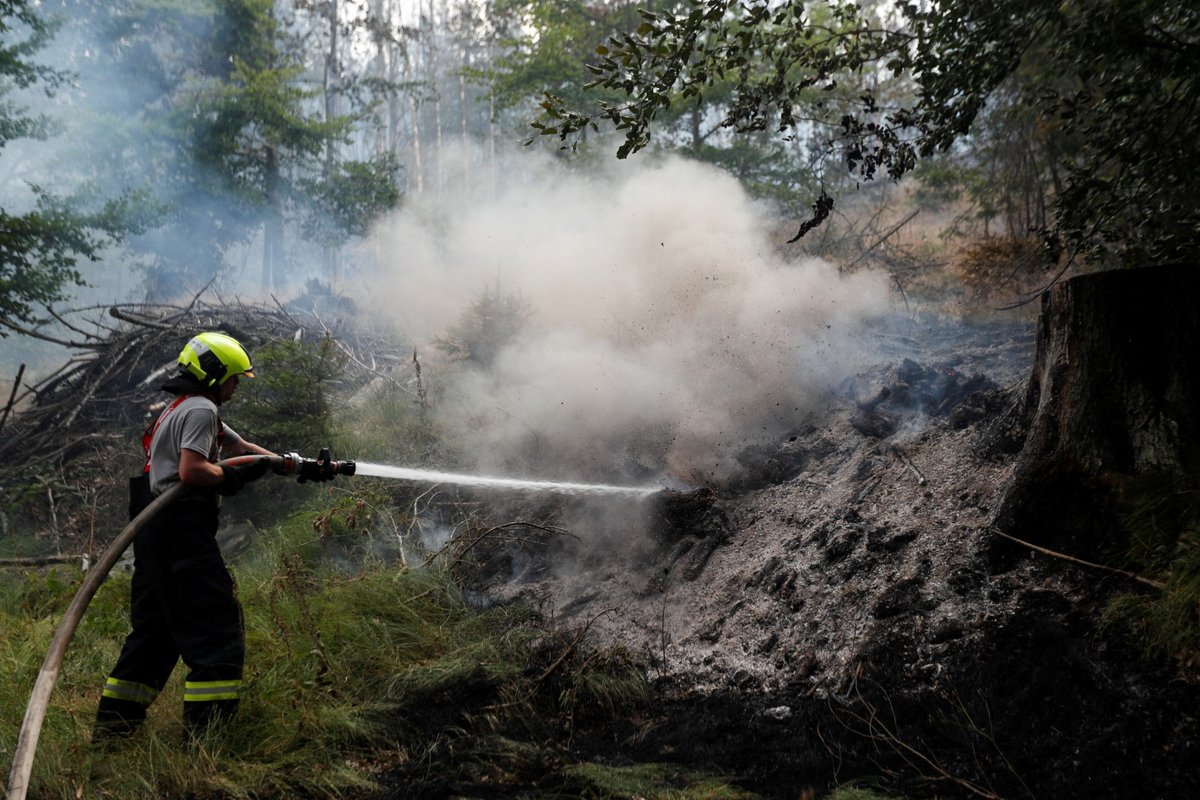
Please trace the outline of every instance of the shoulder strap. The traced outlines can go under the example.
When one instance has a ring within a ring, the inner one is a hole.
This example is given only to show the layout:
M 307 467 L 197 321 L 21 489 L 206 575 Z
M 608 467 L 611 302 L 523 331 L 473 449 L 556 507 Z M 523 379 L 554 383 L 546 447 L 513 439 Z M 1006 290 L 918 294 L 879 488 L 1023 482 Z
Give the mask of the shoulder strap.
M 145 460 L 144 473 L 150 472 L 150 448 L 154 437 L 166 416 L 183 402 L 193 395 L 185 394 L 180 396 L 161 413 L 154 424 L 147 427 L 142 436 L 142 443 L 145 455 Z

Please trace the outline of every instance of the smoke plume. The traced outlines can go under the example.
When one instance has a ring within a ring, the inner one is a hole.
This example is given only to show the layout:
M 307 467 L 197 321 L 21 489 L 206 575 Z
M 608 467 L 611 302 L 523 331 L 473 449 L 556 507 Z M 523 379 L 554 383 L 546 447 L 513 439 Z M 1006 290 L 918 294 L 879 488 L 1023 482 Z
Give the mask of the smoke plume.
M 448 430 L 471 432 L 466 455 L 481 469 L 555 470 L 560 479 L 644 478 L 668 473 L 688 482 L 720 481 L 737 473 L 739 455 L 750 445 L 777 440 L 817 410 L 829 391 L 861 364 L 862 348 L 855 334 L 863 320 L 886 311 L 890 296 L 884 277 L 870 273 L 844 275 L 820 260 L 784 261 L 768 238 L 771 211 L 747 197 L 734 178 L 703 165 L 673 158 L 657 165 L 624 164 L 601 177 L 579 175 L 545 163 L 506 184 L 494 199 L 457 198 L 413 206 L 378 228 L 373 241 L 383 272 L 371 286 L 378 319 L 390 319 L 422 349 L 439 392 L 436 408 Z M 435 362 L 428 342 L 451 325 L 486 288 L 520 298 L 532 312 L 527 323 L 487 364 Z

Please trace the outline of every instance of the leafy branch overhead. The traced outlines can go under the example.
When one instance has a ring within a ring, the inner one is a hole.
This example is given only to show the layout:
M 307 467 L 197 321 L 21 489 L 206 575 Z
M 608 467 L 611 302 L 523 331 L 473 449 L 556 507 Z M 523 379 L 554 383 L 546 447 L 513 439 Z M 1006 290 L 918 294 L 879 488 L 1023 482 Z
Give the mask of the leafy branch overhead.
M 80 259 L 95 260 L 102 247 L 141 226 L 134 210 L 141 200 L 131 194 L 98 205 L 67 200 L 35 185 L 29 185 L 33 208 L 23 213 L 12 212 L 10 197 L 0 211 L 0 338 L 9 335 L 3 323 L 27 323 L 34 319 L 38 308 L 62 299 L 66 286 L 84 282 L 77 265 Z M 48 42 L 58 26 L 38 15 L 35 4 L 16 0 L 0 1 L 0 150 L 17 139 L 47 139 L 55 128 L 46 116 L 29 112 L 16 98 L 21 90 L 39 89 L 49 96 L 72 77 L 68 72 L 35 62 L 34 57 Z
M 1188 166 L 1200 155 L 1194 132 L 1200 111 L 1200 8 L 1180 0 L 1091 1 L 1065 4 L 1012 0 L 984 4 L 963 0 L 888 5 L 839 1 L 821 3 L 708 0 L 689 0 L 667 11 L 642 10 L 642 23 L 632 32 L 614 35 L 596 49 L 591 89 L 619 93 L 620 101 L 599 99 L 586 110 L 548 92 L 534 128 L 575 148 L 587 130 L 598 132 L 603 122 L 624 134 L 616 154 L 621 159 L 645 147 L 671 107 L 699 104 L 732 82 L 731 100 L 719 106 L 720 126 L 736 133 L 771 131 L 786 139 L 805 138 L 817 145 L 826 169 L 843 171 L 858 180 L 901 177 L 940 152 L 970 160 L 974 126 L 987 105 L 1031 110 L 1039 130 L 1055 142 L 1041 168 L 1053 177 L 1055 215 L 1039 234 L 1058 251 L 1082 251 L 1127 262 L 1184 258 L 1200 244 L 1200 215 L 1194 202 L 1200 182 Z

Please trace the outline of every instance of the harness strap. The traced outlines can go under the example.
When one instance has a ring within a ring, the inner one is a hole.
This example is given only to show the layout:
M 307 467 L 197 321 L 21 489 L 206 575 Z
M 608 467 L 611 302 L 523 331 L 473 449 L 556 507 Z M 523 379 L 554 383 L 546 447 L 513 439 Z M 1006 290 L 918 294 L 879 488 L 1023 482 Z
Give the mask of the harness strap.
M 144 432 L 142 438 L 142 443 L 145 455 L 144 473 L 150 473 L 150 450 L 153 438 L 166 416 L 184 401 L 194 395 L 185 394 L 179 396 L 176 400 L 163 411 L 152 426 L 148 426 Z

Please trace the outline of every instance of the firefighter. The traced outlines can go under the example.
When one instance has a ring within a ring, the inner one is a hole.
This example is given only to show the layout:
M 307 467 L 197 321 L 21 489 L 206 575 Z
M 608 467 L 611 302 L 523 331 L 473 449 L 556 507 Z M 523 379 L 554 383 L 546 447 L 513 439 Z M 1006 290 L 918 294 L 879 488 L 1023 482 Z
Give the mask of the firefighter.
M 229 718 L 236 709 L 242 684 L 244 632 L 234 584 L 216 543 L 220 495 L 231 495 L 264 474 L 269 464 L 265 458 L 243 466 L 217 466 L 218 457 L 271 452 L 242 438 L 220 420 L 220 407 L 232 398 L 242 377 L 254 377 L 250 357 L 238 341 L 222 332 L 199 333 L 185 345 L 178 358 L 179 372 L 161 387 L 176 396 L 142 437 L 146 458 L 144 473 L 131 481 L 130 516 L 136 516 L 156 496 L 176 481 L 193 487 L 148 522 L 136 543 L 131 592 L 131 630 L 101 694 L 93 737 L 97 741 L 126 737 L 136 730 L 181 657 L 188 669 L 184 691 L 184 725 L 189 734 L 199 735 L 215 721 Z

